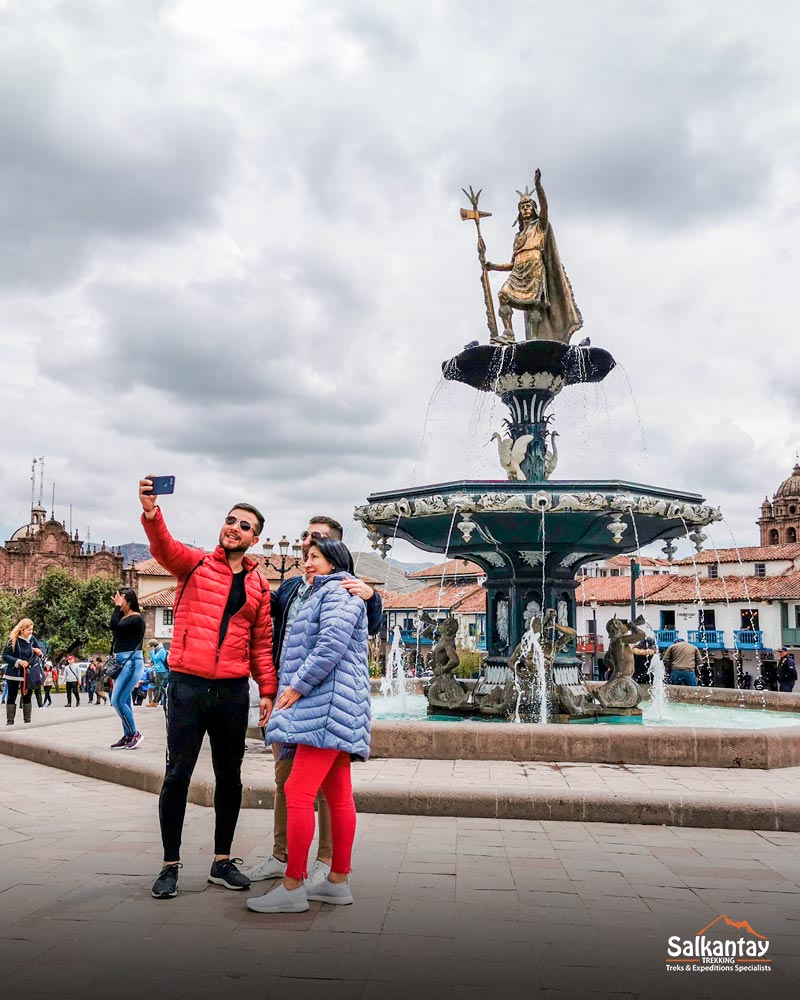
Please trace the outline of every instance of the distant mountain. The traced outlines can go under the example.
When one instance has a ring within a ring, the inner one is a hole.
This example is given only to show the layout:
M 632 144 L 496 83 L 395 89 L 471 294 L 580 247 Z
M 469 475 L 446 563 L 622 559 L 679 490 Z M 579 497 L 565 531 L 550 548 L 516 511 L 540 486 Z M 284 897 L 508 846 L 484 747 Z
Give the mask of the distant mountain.
M 151 553 L 148 546 L 143 543 L 136 543 L 132 542 L 118 546 L 114 545 L 113 549 L 120 548 L 123 554 L 124 562 L 126 566 L 132 562 L 139 562 L 151 558 Z M 99 551 L 102 544 L 92 543 L 87 546 L 91 551 Z M 113 546 L 107 546 L 108 549 Z
M 376 554 L 371 552 L 354 552 L 353 556 L 358 574 L 380 580 L 387 590 L 398 592 L 411 592 L 427 585 L 426 581 L 408 580 L 405 575 L 435 565 L 433 562 L 409 563 L 393 560 L 389 556 L 385 561 Z

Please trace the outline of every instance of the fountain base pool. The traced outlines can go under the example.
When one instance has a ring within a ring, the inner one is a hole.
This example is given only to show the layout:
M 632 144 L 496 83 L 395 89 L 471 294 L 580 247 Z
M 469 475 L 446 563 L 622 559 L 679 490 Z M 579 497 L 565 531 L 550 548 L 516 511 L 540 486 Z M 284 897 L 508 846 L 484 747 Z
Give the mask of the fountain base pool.
M 374 699 L 373 756 L 414 759 L 537 761 L 750 768 L 776 768 L 800 766 L 800 696 L 782 695 L 784 702 L 791 700 L 794 711 L 775 711 L 771 703 L 780 696 L 767 700 L 760 693 L 707 689 L 670 689 L 672 698 L 665 717 L 657 719 L 646 701 L 640 718 L 613 716 L 603 720 L 572 721 L 569 725 L 511 723 L 478 716 L 428 716 L 426 699 L 420 695 L 408 695 L 402 717 L 391 699 Z M 709 704 L 713 698 L 723 704 Z

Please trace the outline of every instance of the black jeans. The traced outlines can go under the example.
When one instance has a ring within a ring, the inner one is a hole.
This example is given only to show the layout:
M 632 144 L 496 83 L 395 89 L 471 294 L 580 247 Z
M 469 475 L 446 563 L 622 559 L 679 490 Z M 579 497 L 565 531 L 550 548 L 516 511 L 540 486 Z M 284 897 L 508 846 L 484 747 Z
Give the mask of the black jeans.
M 22 691 L 22 678 L 17 680 L 7 677 L 7 690 L 8 688 L 7 701 L 8 704 L 14 704 L 16 700 L 18 692 Z M 22 704 L 30 704 L 33 692 L 29 687 L 27 693 L 22 692 L 20 700 Z
M 229 855 L 241 805 L 241 764 L 243 760 L 249 708 L 249 679 L 211 680 L 179 672 L 172 672 L 168 686 L 166 714 L 167 738 L 166 769 L 159 801 L 159 815 L 165 861 L 178 861 L 190 780 L 198 758 L 204 735 L 208 733 L 215 779 L 215 855 Z
M 66 685 L 67 706 L 72 705 L 72 695 L 74 694 L 76 703 L 76 707 L 80 705 L 80 697 L 79 686 L 77 682 L 67 681 L 65 687 Z
M 52 701 L 51 696 L 52 685 L 44 685 L 44 700 L 43 705 L 52 705 Z

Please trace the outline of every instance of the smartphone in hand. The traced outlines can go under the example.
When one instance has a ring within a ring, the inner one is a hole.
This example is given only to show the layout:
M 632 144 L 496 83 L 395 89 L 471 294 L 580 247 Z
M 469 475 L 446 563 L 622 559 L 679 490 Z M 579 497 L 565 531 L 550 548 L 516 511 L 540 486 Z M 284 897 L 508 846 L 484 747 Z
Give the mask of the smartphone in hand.
M 173 494 L 175 487 L 175 476 L 150 476 L 144 477 L 152 481 L 151 496 L 157 496 Z

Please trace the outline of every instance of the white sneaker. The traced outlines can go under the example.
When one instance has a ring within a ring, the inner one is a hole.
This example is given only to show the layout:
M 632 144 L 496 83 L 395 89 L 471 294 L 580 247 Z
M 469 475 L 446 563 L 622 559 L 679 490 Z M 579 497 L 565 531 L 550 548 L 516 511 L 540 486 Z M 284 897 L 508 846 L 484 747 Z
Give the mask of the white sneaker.
M 288 891 L 282 883 L 262 896 L 247 899 L 247 907 L 252 911 L 262 913 L 295 913 L 304 912 L 309 909 L 308 900 L 304 884 L 293 890 Z
M 286 872 L 287 862 L 283 862 L 273 855 L 270 855 L 257 864 L 252 868 L 244 873 L 251 882 L 257 882 L 272 879 L 283 878 Z
M 316 901 L 337 905 L 348 905 L 353 903 L 353 897 L 350 890 L 349 877 L 344 883 L 332 883 L 326 878 L 311 887 L 307 892 L 307 900 Z
M 306 888 L 308 889 L 325 880 L 330 872 L 330 866 L 317 858 L 312 864 L 309 869 L 308 877 L 305 881 Z

